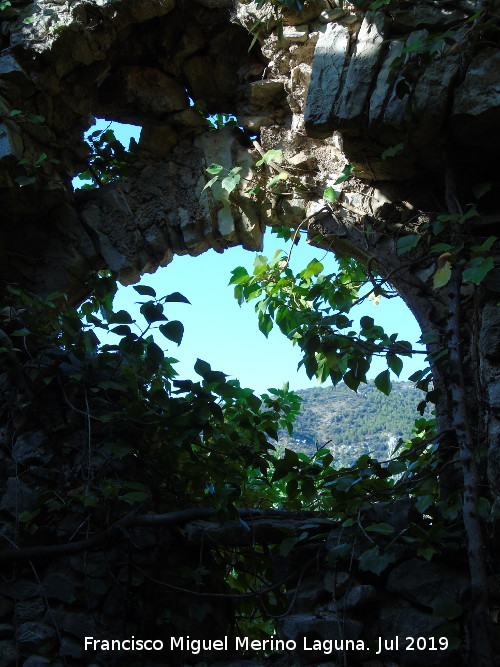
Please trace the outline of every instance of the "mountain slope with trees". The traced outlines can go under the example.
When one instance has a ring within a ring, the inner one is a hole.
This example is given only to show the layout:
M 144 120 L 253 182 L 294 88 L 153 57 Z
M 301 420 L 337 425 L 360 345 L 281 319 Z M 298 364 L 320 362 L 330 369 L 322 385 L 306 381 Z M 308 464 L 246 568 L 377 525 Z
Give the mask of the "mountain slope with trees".
M 422 397 L 422 393 L 410 382 L 397 382 L 393 384 L 391 395 L 387 396 L 380 392 L 373 383 L 361 385 L 356 393 L 343 384 L 335 386 L 307 389 L 296 392 L 302 399 L 300 412 L 295 420 L 293 435 L 289 435 L 284 431 L 280 432 L 280 444 L 297 451 L 303 451 L 311 457 L 318 448 L 328 447 L 334 457 L 334 465 L 344 466 L 352 464 L 361 455 L 368 454 L 380 460 L 388 458 L 399 438 L 408 439 L 411 435 L 415 420 L 420 416 L 416 408 Z

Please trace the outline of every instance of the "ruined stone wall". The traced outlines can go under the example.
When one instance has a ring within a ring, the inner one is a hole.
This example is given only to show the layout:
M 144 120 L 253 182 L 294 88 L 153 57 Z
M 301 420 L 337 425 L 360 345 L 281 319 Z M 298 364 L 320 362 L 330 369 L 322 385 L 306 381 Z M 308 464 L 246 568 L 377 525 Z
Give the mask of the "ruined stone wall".
M 402 262 L 396 242 L 427 215 L 447 209 L 445 173 L 451 161 L 462 206 L 471 200 L 474 184 L 489 181 L 491 190 L 481 201 L 477 228 L 470 227 L 471 243 L 498 231 L 498 49 L 495 39 L 476 32 L 474 14 L 483 3 L 465 1 L 405 5 L 376 16 L 316 3 L 306 13 L 285 15 L 282 32 L 273 13 L 249 3 L 235 6 L 223 0 L 77 0 L 16 2 L 1 13 L 0 96 L 0 194 L 2 202 L 1 261 L 2 283 L 17 282 L 41 294 L 64 289 L 76 303 L 86 294 L 85 280 L 97 269 L 112 268 L 125 284 L 167 263 L 176 252 L 194 254 L 239 244 L 258 250 L 266 224 L 302 227 L 313 241 L 321 231 L 321 247 L 370 262 L 395 285 L 425 330 L 435 329 L 443 345 L 450 296 L 431 288 L 434 259 L 421 256 Z M 179 534 L 178 526 L 171 532 L 143 528 L 112 533 L 114 542 L 96 551 L 19 562 L 12 557 L 0 586 L 0 655 L 4 665 L 79 664 L 126 664 L 129 658 L 82 655 L 82 634 L 110 631 L 118 635 L 150 633 L 164 604 L 187 609 L 183 595 L 160 594 L 151 582 L 135 582 L 133 596 L 128 589 L 132 567 L 148 567 L 154 578 L 168 582 L 173 564 L 197 560 L 200 542 Z M 289 562 L 276 563 L 277 578 L 298 559 L 298 574 L 289 591 L 290 611 L 278 622 L 282 637 L 363 640 L 402 638 L 398 655 L 346 654 L 347 664 L 383 665 L 466 664 L 462 645 L 447 655 L 404 651 L 404 637 L 455 632 L 466 621 L 466 612 L 458 610 L 450 628 L 435 609 L 442 597 L 468 603 L 466 558 L 459 545 L 452 564 L 428 562 L 407 546 L 380 576 L 360 571 L 357 550 L 336 525 L 327 541 L 332 567 L 325 572 L 312 565 L 301 571 L 304 556 L 292 554 Z M 58 386 L 38 393 L 39 409 L 2 426 L 2 533 L 14 549 L 17 544 L 19 513 L 33 511 L 43 494 L 59 488 L 77 493 L 87 476 L 121 464 L 99 448 L 99 430 L 93 429 L 95 443 Z M 464 358 L 468 359 L 467 392 L 477 442 L 488 444 L 490 500 L 499 494 L 500 434 L 498 272 L 492 273 L 472 297 L 464 292 Z M 85 167 L 87 154 L 81 135 L 95 117 L 141 124 L 143 130 L 130 177 L 92 192 L 73 193 L 70 179 Z M 204 188 L 209 163 L 243 166 L 243 177 L 265 183 L 267 173 L 253 169 L 260 149 L 282 149 L 285 168 L 302 187 L 255 199 L 242 186 L 222 200 Z M 249 131 L 258 134 L 258 147 L 226 131 L 211 131 L 187 98 L 205 102 L 208 112 L 234 112 Z M 69 541 L 81 526 L 73 519 L 41 534 L 23 535 L 23 546 L 44 546 L 43 539 Z M 343 192 L 335 206 L 327 206 L 321 194 L 334 183 L 348 161 L 356 167 L 356 178 L 335 188 Z M 214 635 L 213 626 L 230 622 L 231 608 L 221 603 L 211 617 L 184 627 Z M 447 390 L 452 378 L 436 373 L 436 383 L 444 392 L 438 410 L 444 434 L 453 431 Z M 443 41 L 437 58 L 403 48 L 450 30 L 454 37 Z M 305 654 L 283 658 L 283 664 L 336 664 L 344 657 Z M 497 613 L 498 568 L 491 562 L 492 610 Z M 248 51 L 252 38 L 246 31 L 261 20 L 256 47 Z M 4 374 L 1 388 L 6 399 L 17 389 Z M 387 507 L 375 521 L 394 523 L 393 509 Z M 181 631 L 165 618 L 164 634 Z M 19 176 L 36 179 L 20 188 Z M 383 152 L 393 147 L 394 157 L 382 159 Z M 408 507 L 401 530 L 412 518 Z

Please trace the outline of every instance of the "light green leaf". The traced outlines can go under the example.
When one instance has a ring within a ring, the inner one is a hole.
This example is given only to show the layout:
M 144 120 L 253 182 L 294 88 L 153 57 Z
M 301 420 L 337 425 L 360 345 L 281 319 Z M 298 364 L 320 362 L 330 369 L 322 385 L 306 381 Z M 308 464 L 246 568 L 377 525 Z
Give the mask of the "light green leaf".
M 219 164 L 215 163 L 213 163 L 209 165 L 209 167 L 205 169 L 208 173 L 213 175 L 218 174 L 223 170 L 223 166 Z
M 451 263 L 447 260 L 442 267 L 436 270 L 434 274 L 433 279 L 434 288 L 437 289 L 446 285 L 449 281 L 451 277 Z
M 327 201 L 332 202 L 330 203 L 335 203 L 337 199 L 337 194 L 333 187 L 329 186 L 331 187 L 326 188 L 323 193 L 323 198 Z
M 207 182 L 204 186 L 202 190 L 202 192 L 213 185 L 219 178 L 219 177 L 220 176 L 216 175 Z
M 268 181 L 267 186 L 269 188 L 270 188 L 275 185 L 280 181 L 280 176 L 281 175 L 277 174 L 274 176 Z
M 283 158 L 282 154 L 282 150 L 268 150 L 256 164 L 256 166 L 260 166 L 265 163 L 267 164 L 272 161 L 273 161 L 279 164 L 282 162 Z
M 239 182 L 240 182 L 241 178 L 239 174 L 232 174 L 225 177 L 221 182 L 222 188 L 226 190 L 229 194 L 235 189 Z

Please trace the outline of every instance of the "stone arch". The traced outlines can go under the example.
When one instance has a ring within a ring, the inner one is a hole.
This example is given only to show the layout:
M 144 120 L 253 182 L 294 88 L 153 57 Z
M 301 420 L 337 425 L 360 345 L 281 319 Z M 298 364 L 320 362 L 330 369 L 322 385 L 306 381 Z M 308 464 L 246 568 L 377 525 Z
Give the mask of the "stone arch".
M 464 2 L 392 8 L 380 15 L 357 13 L 355 19 L 310 6 L 307 15 L 286 14 L 282 32 L 276 30 L 273 15 L 251 3 L 235 7 L 224 0 L 203 0 L 197 3 L 169 0 L 81 0 L 71 3 L 41 3 L 2 15 L 0 185 L 5 226 L 2 232 L 2 282 L 16 281 L 41 294 L 63 289 L 77 303 L 85 294 L 85 279 L 99 268 L 111 267 L 123 282 L 134 282 L 140 274 L 168 262 L 173 253 L 198 254 L 210 246 L 220 250 L 235 243 L 257 249 L 265 224 L 297 226 L 307 219 L 312 234 L 322 233 L 322 246 L 372 262 L 400 291 L 424 330 L 436 329 L 439 345 L 455 344 L 455 360 L 461 368 L 434 369 L 439 390 L 439 429 L 455 448 L 464 431 L 456 403 L 465 406 L 475 443 L 487 442 L 488 475 L 480 477 L 494 506 L 498 507 L 500 461 L 498 268 L 479 285 L 458 291 L 433 290 L 434 259 L 425 255 L 402 260 L 396 242 L 437 210 L 455 211 L 470 202 L 471 181 L 489 181 L 490 193 L 478 205 L 480 215 L 467 228 L 471 245 L 481 243 L 498 226 L 498 137 L 494 130 L 499 120 L 497 43 L 476 32 L 475 12 L 498 23 L 498 3 Z M 242 165 L 245 175 L 253 174 L 254 159 L 248 147 L 224 133 L 209 132 L 203 119 L 189 104 L 185 90 L 205 96 L 208 111 L 234 111 L 250 131 L 258 132 L 261 149 L 280 148 L 303 189 L 290 196 L 256 199 L 238 189 L 223 203 L 203 191 L 206 165 L 213 161 Z M 86 149 L 81 139 L 91 115 L 101 111 L 111 118 L 145 120 L 134 171 L 128 179 L 90 193 L 73 194 L 69 180 L 86 162 Z M 346 160 L 356 165 L 358 175 L 333 208 L 322 206 L 322 189 L 341 172 Z M 453 36 L 434 60 L 405 47 L 452 31 Z M 250 28 L 261 18 L 260 49 L 247 50 L 251 40 L 241 27 Z M 451 314 L 458 328 L 457 310 L 468 325 L 455 332 L 446 324 Z M 22 189 L 14 178 L 26 174 L 36 180 Z M 485 621 L 483 612 L 472 621 L 479 638 Z M 394 157 L 383 161 L 382 152 L 393 148 Z M 482 551 L 471 537 L 471 550 Z M 497 245 L 491 252 L 498 264 Z M 399 57 L 397 73 L 391 65 Z

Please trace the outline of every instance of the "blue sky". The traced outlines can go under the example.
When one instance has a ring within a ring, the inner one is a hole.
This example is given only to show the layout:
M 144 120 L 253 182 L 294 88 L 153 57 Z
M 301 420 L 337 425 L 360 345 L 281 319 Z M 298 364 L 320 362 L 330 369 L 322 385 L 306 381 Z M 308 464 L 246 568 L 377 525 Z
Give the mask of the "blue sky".
M 309 380 L 303 368 L 297 370 L 301 351 L 274 328 L 267 339 L 259 331 L 253 302 L 239 307 L 233 296 L 233 287 L 228 285 L 233 268 L 244 265 L 251 274 L 255 254 L 238 247 L 230 249 L 221 254 L 211 250 L 197 257 L 176 256 L 168 266 L 159 269 L 155 274 L 142 276 L 141 284 L 152 286 L 159 297 L 177 291 L 188 298 L 191 304 L 168 304 L 165 313 L 168 318 L 182 321 L 185 329 L 184 338 L 180 346 L 169 342 L 159 333 L 155 338 L 156 342 L 180 362 L 175 366 L 182 379 L 199 379 L 192 368 L 198 357 L 207 361 L 212 367 L 240 380 L 241 384 L 261 393 L 270 387 L 281 387 L 285 381 L 289 381 L 291 390 L 317 386 L 316 379 Z M 400 339 L 407 340 L 414 344 L 420 336 L 420 331 L 413 315 L 399 298 L 382 300 L 377 307 L 368 301 L 361 303 L 349 316 L 357 327 L 362 316 L 369 315 L 390 334 L 397 332 Z M 335 271 L 334 255 L 309 246 L 302 237 L 292 253 L 290 266 L 294 273 L 304 268 L 311 259 L 318 258 L 325 266 L 326 273 Z M 115 300 L 115 309 L 126 309 L 140 320 L 136 303 L 145 300 L 130 286 L 120 289 Z M 263 254 L 271 258 L 277 249 L 289 249 L 289 244 L 268 232 L 265 237 Z M 423 355 L 418 354 L 411 359 L 404 359 L 404 367 L 400 379 L 404 379 L 425 365 Z M 112 125 L 116 135 L 127 147 L 130 135 L 138 139 L 140 127 Z M 369 373 L 370 379 L 386 368 L 383 360 L 374 360 Z M 103 129 L 109 123 L 99 120 L 98 128 Z

